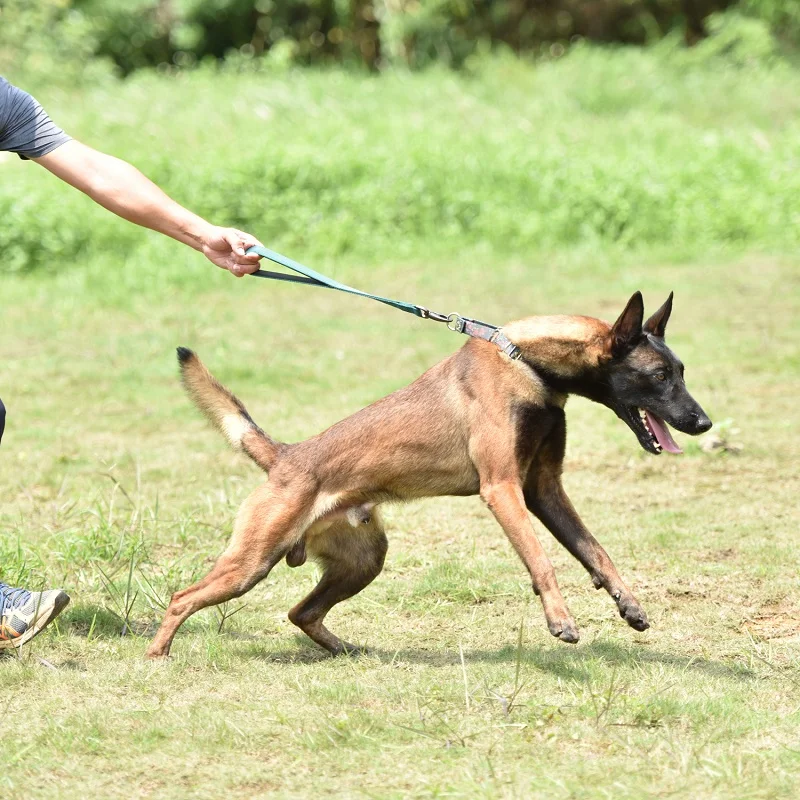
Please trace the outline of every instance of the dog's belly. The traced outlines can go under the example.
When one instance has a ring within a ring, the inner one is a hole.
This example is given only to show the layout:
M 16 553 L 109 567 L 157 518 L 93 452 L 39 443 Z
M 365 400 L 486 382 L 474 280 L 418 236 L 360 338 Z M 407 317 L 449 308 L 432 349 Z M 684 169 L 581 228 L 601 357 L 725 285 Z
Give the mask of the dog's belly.
M 401 479 L 388 489 L 398 500 L 409 500 L 441 496 L 470 496 L 478 494 L 480 489 L 480 484 L 478 473 L 472 469 L 472 474 L 460 474 L 456 475 L 445 473 L 426 475 L 422 481 L 419 475 L 414 476 L 413 481 L 405 481 Z
M 352 487 L 354 497 L 361 497 L 379 502 L 402 502 L 429 497 L 446 496 L 470 496 L 479 493 L 480 485 L 478 473 L 471 463 L 453 465 L 439 465 L 433 467 L 427 463 L 424 468 L 416 468 L 412 465 L 402 472 L 394 468 L 365 475 L 363 482 L 357 481 Z

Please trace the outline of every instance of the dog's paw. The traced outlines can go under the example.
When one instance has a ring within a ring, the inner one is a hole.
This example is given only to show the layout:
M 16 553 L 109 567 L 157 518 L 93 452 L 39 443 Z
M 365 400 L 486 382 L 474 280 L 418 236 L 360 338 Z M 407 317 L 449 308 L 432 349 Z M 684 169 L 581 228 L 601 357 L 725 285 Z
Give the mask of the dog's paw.
M 646 614 L 637 601 L 632 597 L 623 597 L 617 599 L 618 608 L 620 615 L 630 627 L 640 632 L 648 629 L 650 625 Z
M 156 653 L 152 654 L 147 652 L 144 657 L 146 660 L 157 663 L 167 663 L 172 660 L 172 656 L 167 653 L 166 654 Z
M 345 641 L 341 641 L 340 646 L 335 652 L 331 652 L 333 656 L 345 656 L 356 657 L 366 655 L 368 651 L 367 648 L 354 645 Z
M 567 643 L 577 643 L 580 638 L 579 632 L 577 626 L 571 618 L 568 617 L 564 619 L 548 622 L 548 629 L 552 635 Z
M 168 649 L 157 648 L 152 646 L 145 652 L 145 659 L 157 662 L 165 662 L 171 659 Z

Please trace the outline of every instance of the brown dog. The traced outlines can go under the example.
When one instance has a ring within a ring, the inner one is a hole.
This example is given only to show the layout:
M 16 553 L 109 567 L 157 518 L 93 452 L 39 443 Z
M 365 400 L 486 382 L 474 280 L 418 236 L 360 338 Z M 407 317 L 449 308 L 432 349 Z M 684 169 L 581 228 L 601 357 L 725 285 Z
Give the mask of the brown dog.
M 269 481 L 254 491 L 240 507 L 229 546 L 204 580 L 173 595 L 160 628 L 147 653 L 151 657 L 167 656 L 177 628 L 195 611 L 242 595 L 263 579 L 282 558 L 295 567 L 311 557 L 322 563 L 323 575 L 315 589 L 289 612 L 289 619 L 332 655 L 357 649 L 331 633 L 322 623 L 330 608 L 365 588 L 381 571 L 388 545 L 377 507 L 382 503 L 434 496 L 481 494 L 531 574 L 534 592 L 540 596 L 550 633 L 566 642 L 578 642 L 579 634 L 559 589 L 554 571 L 534 532 L 530 510 L 590 573 L 596 588 L 605 588 L 616 602 L 620 615 L 637 631 L 650 627 L 645 614 L 605 551 L 584 526 L 562 488 L 561 475 L 566 436 L 564 407 L 568 394 L 576 393 L 608 406 L 631 427 L 645 450 L 679 452 L 664 421 L 693 436 L 711 428 L 711 421 L 685 389 L 682 364 L 664 342 L 664 330 L 671 311 L 672 297 L 643 325 L 643 301 L 637 291 L 613 326 L 593 318 L 574 316 L 534 317 L 511 323 L 501 330 L 522 352 L 514 361 L 492 344 L 475 338 L 413 382 L 308 440 L 290 445 L 274 441 L 255 424 L 242 404 L 210 375 L 194 352 L 178 349 L 184 384 L 192 398 L 235 448 L 241 449 L 269 474 Z

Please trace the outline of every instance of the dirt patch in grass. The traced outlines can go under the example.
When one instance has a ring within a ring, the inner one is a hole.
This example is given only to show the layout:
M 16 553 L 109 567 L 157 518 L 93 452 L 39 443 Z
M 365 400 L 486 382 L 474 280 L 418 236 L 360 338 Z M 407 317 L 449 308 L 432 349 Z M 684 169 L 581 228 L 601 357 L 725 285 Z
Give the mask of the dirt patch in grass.
M 761 608 L 754 614 L 742 622 L 742 628 L 755 636 L 767 641 L 776 640 L 786 640 L 795 639 L 800 640 L 800 608 L 787 601 L 783 603 L 766 605 Z

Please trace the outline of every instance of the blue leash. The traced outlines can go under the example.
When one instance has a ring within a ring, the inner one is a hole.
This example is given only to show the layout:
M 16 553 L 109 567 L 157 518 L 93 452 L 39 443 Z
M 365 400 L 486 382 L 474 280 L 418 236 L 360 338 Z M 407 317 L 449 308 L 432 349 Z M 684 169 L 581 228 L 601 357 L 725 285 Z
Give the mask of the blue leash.
M 281 254 L 261 246 L 254 246 L 247 250 L 248 254 L 256 253 L 267 259 L 300 274 L 294 275 L 260 269 L 251 274 L 255 277 L 324 287 L 368 298 L 421 318 L 444 323 L 454 332 L 489 341 L 494 344 L 504 353 L 512 359 L 519 359 L 521 350 L 496 326 L 481 321 L 463 317 L 455 313 L 447 315 L 431 311 L 425 307 L 364 292 L 336 281 L 313 270 Z

